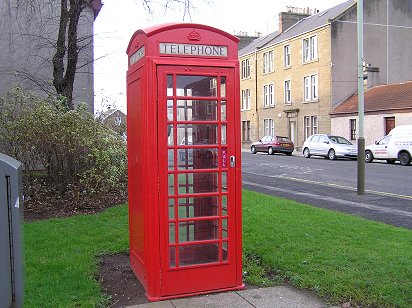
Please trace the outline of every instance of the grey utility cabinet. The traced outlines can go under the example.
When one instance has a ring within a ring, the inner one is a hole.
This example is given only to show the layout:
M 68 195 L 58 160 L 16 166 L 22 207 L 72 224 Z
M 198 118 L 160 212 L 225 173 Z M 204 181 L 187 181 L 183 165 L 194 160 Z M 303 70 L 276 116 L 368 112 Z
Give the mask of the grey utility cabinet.
M 23 215 L 22 175 L 22 164 L 16 160 L 4 154 L 0 153 L 0 308 L 19 307 L 23 307 L 23 284 L 22 243 L 21 226 Z

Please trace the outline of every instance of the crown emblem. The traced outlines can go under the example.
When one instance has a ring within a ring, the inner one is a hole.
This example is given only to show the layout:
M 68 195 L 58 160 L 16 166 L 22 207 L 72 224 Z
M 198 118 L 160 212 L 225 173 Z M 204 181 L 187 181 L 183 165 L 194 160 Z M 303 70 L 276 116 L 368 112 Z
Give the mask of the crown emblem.
M 188 34 L 187 38 L 192 41 L 200 41 L 201 39 L 201 37 L 199 33 L 194 30 Z

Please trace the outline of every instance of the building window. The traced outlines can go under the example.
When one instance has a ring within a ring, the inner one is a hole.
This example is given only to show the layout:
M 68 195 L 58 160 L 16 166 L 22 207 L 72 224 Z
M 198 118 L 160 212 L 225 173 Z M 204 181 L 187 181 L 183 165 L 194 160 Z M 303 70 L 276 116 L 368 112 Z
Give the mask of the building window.
M 350 140 L 356 140 L 356 119 L 350 119 Z
M 263 53 L 263 72 L 264 74 L 272 72 L 274 69 L 274 62 L 273 51 L 271 51 Z
M 284 83 L 284 103 L 290 105 L 292 103 L 291 100 L 291 80 L 286 80 Z
M 319 133 L 318 132 L 318 117 L 316 116 L 305 116 L 304 119 L 304 139 L 306 140 L 310 135 Z
M 115 117 L 114 119 L 114 123 L 116 126 L 120 126 L 122 124 L 122 120 L 121 117 Z
M 274 100 L 274 84 L 267 84 L 269 85 L 264 85 L 264 91 L 263 95 L 264 99 L 263 106 L 266 107 L 272 107 L 275 105 Z
M 242 141 L 250 141 L 250 121 L 242 121 Z
M 284 66 L 285 68 L 289 68 L 291 65 L 291 54 L 290 45 L 285 45 L 284 48 Z
M 241 109 L 244 110 L 249 110 L 251 109 L 250 102 L 250 89 L 244 89 L 246 90 L 242 90 L 242 102 Z
M 242 79 L 250 78 L 250 60 L 248 59 L 241 61 L 242 65 Z
M 317 59 L 317 37 L 316 35 L 303 39 L 302 43 L 302 47 L 303 63 L 312 61 Z
M 305 76 L 304 78 L 304 101 L 317 101 L 318 99 L 318 75 L 314 75 Z
M 264 135 L 267 136 L 269 135 L 272 136 L 275 134 L 274 131 L 274 120 L 272 119 L 264 119 Z

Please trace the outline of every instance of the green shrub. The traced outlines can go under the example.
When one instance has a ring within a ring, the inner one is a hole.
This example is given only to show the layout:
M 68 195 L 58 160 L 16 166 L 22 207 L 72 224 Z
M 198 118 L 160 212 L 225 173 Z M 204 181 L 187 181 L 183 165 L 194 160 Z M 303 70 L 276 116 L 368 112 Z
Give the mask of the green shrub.
M 126 144 L 116 132 L 94 120 L 93 115 L 87 111 L 85 105 L 81 105 L 72 111 L 65 108 L 62 99 L 56 98 L 41 99 L 33 94 L 24 92 L 17 88 L 0 99 L 0 107 L 2 111 L 0 118 L 0 151 L 13 157 L 22 162 L 27 173 L 38 170 L 44 171 L 47 183 L 51 185 L 55 191 L 62 195 L 68 192 L 78 194 L 87 194 L 116 189 L 125 189 L 127 182 L 127 175 Z

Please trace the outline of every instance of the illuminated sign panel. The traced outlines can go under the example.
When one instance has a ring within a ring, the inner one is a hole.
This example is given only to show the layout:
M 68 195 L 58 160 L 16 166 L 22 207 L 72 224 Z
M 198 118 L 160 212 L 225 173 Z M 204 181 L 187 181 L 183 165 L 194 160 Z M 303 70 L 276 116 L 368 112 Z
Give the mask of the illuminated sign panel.
M 201 56 L 212 57 L 228 57 L 227 46 L 200 45 L 194 44 L 188 44 L 166 43 L 159 43 L 159 51 L 161 55 L 181 55 L 198 56 L 203 57 Z
M 130 65 L 134 64 L 135 63 L 143 57 L 144 57 L 145 53 L 145 46 L 142 46 L 142 47 L 130 56 Z

